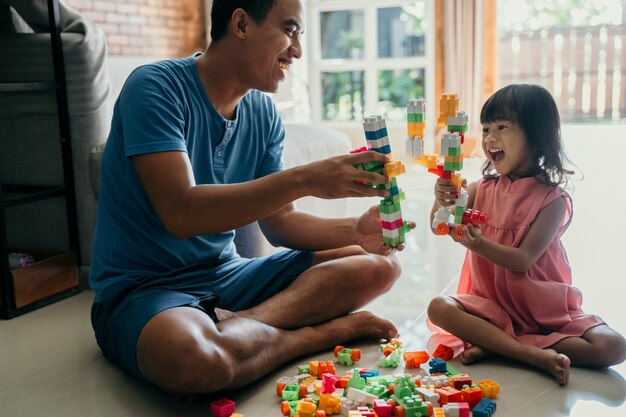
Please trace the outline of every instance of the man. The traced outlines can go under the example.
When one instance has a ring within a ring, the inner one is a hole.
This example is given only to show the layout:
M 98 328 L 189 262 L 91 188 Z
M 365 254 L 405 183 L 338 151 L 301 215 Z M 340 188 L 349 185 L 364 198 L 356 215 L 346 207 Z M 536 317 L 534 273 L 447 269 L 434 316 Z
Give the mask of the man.
M 96 293 L 91 317 L 102 352 L 130 374 L 175 393 L 185 394 L 214 392 L 248 384 L 291 359 L 359 337 L 392 338 L 398 333 L 393 324 L 368 312 L 351 313 L 390 288 L 400 274 L 399 262 L 383 242 L 376 206 L 359 218 L 323 219 L 296 211 L 292 202 L 300 197 L 341 198 L 351 196 L 384 196 L 388 193 L 357 182 L 386 183 L 387 177 L 358 170 L 355 165 L 368 161 L 386 162 L 385 156 L 372 152 L 339 156 L 283 171 L 281 156 L 284 131 L 279 117 L 269 98 L 259 91 L 275 92 L 293 60 L 301 57 L 300 37 L 303 30 L 303 8 L 299 0 L 251 1 L 214 0 L 212 15 L 212 42 L 204 54 L 179 60 L 163 61 L 137 69 L 128 79 L 115 106 L 112 128 L 103 157 L 100 199 L 90 282 Z M 234 229 L 257 220 L 272 243 L 294 249 L 265 258 L 251 260 L 239 258 L 232 242 Z

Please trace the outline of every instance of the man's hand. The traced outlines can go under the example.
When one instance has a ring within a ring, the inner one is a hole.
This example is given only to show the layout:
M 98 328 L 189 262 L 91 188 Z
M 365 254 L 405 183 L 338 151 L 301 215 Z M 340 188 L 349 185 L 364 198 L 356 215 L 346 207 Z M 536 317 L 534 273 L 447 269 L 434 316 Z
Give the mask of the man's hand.
M 357 166 L 371 161 L 383 164 L 389 161 L 389 157 L 378 152 L 368 151 L 354 154 L 336 156 L 294 168 L 294 172 L 301 176 L 303 189 L 307 191 L 305 195 L 328 199 L 351 197 L 388 197 L 388 190 L 373 188 L 366 183 L 386 184 L 390 178 L 378 173 L 361 170 Z
M 384 243 L 380 221 L 380 215 L 378 206 L 372 206 L 363 214 L 359 218 L 355 232 L 355 242 L 365 250 L 370 253 L 382 255 L 388 255 L 392 253 L 396 250 L 401 251 L 405 248 L 405 244 L 401 244 L 394 248 Z M 411 221 L 410 225 L 411 230 L 415 228 L 415 223 Z

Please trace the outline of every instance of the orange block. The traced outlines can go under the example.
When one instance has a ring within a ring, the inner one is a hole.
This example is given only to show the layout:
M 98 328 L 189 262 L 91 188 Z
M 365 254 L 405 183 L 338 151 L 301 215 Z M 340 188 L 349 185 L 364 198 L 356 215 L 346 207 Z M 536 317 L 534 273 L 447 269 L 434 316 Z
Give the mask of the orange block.
M 446 361 L 447 361 L 453 358 L 454 353 L 451 347 L 448 346 L 443 344 L 439 344 L 433 354 L 433 357 L 441 358 L 442 359 Z M 454 178 L 453 181 L 454 183 Z
M 404 352 L 404 356 L 405 364 L 406 368 L 418 368 L 429 360 L 429 356 L 427 352 L 423 351 L 418 351 L 414 352 Z

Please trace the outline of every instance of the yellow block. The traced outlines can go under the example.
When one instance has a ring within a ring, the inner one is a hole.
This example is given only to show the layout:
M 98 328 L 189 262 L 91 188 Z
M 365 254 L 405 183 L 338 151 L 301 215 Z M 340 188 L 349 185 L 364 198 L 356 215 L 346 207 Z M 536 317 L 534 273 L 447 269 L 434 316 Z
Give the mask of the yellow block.
M 386 163 L 384 166 L 384 174 L 389 177 L 395 177 L 400 175 L 406 172 L 406 169 L 403 163 L 399 161 L 393 161 Z
M 463 179 L 460 173 L 456 172 L 454 172 L 453 174 L 452 172 L 451 180 L 452 184 L 457 187 L 461 187 Z
M 438 161 L 438 155 L 425 154 L 422 158 L 415 158 L 414 161 L 415 162 L 423 166 L 428 169 L 434 169 L 437 167 Z
M 462 162 L 463 160 L 463 154 L 461 153 L 460 155 L 456 156 L 445 156 L 444 159 L 445 162 Z

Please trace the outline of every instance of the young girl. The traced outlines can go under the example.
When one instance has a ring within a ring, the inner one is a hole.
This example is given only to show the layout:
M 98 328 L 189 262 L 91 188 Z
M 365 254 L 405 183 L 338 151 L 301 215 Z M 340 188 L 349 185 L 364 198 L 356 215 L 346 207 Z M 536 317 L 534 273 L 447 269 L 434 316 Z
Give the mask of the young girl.
M 493 355 L 499 355 L 525 362 L 553 375 L 560 384 L 567 384 L 570 365 L 597 367 L 605 367 L 623 362 L 626 356 L 626 342 L 622 336 L 607 326 L 600 317 L 581 311 L 582 295 L 571 283 L 571 271 L 560 238 L 570 224 L 572 213 L 571 197 L 559 186 L 565 184 L 572 173 L 563 167 L 564 156 L 560 136 L 560 120 L 556 105 L 550 93 L 541 86 L 528 84 L 513 84 L 498 90 L 483 106 L 480 117 L 483 128 L 482 146 L 487 159 L 483 167 L 483 178 L 467 187 L 469 207 L 488 213 L 488 223 L 479 227 L 468 225 L 463 237 L 452 237 L 468 249 L 462 270 L 457 295 L 435 297 L 430 304 L 427 311 L 431 322 L 464 341 L 466 348 L 459 358 L 464 365 Z M 430 220 L 439 207 L 452 205 L 460 190 L 448 180 L 438 179 L 435 188 L 435 199 Z

